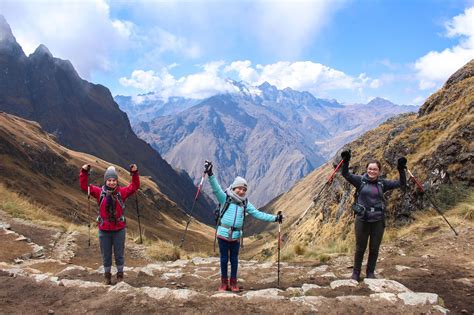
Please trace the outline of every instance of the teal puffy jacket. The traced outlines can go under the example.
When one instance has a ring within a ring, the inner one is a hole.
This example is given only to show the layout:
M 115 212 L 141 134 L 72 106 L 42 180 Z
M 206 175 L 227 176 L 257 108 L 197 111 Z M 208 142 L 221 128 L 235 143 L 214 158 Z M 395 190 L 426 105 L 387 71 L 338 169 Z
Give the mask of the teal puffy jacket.
M 241 231 L 244 220 L 244 208 L 239 206 L 235 203 L 231 202 L 227 210 L 221 220 L 221 224 L 217 230 L 217 237 L 228 240 L 238 240 L 241 235 Z M 258 210 L 249 202 L 247 204 L 247 212 L 255 218 L 259 220 L 271 222 L 277 221 L 275 215 L 265 213 Z M 213 192 L 217 199 L 219 204 L 224 205 L 227 196 L 225 192 L 223 191 L 214 175 L 209 177 L 209 179 Z M 231 237 L 229 239 L 230 227 L 235 227 Z

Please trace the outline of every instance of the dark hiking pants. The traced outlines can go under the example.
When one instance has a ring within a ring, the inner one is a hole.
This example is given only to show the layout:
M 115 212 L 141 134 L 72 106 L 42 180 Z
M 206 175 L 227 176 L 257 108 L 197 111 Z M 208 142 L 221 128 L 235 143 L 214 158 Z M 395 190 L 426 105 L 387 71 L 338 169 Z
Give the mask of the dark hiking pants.
M 99 230 L 99 235 L 100 247 L 102 255 L 103 260 L 104 272 L 110 272 L 112 264 L 112 249 L 114 254 L 116 266 L 118 272 L 123 272 L 124 266 L 124 256 L 125 234 L 126 228 L 118 231 L 105 231 Z
M 354 261 L 354 270 L 360 271 L 364 255 L 367 245 L 369 240 L 369 253 L 367 265 L 367 272 L 374 273 L 379 251 L 379 248 L 383 237 L 384 229 L 385 225 L 383 220 L 375 222 L 367 222 L 357 219 L 355 221 L 355 225 L 356 247 Z
M 221 276 L 224 278 L 228 278 L 228 266 L 229 258 L 230 256 L 231 270 L 231 278 L 237 279 L 238 260 L 238 256 L 240 247 L 240 242 L 236 241 L 232 242 L 221 239 L 218 239 L 219 245 L 220 254 L 220 258 Z

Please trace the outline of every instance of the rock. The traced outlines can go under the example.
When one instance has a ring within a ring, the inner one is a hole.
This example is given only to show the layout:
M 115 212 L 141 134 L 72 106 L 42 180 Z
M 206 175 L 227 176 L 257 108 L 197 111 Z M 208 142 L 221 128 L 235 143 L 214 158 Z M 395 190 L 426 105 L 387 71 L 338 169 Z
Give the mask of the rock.
M 24 262 L 24 260 L 23 259 L 15 258 L 14 261 L 15 264 L 20 264 Z
M 449 314 L 449 310 L 439 305 L 435 305 L 434 307 L 433 305 L 433 309 L 439 312 L 444 315 L 445 315 Z
M 313 312 L 318 312 L 318 309 L 314 306 L 319 306 L 324 303 L 328 301 L 329 301 L 329 299 L 325 297 L 319 296 L 305 296 L 301 297 L 296 297 L 290 298 L 290 301 L 300 303 L 306 306 L 310 307 Z
M 126 292 L 131 291 L 136 289 L 134 287 L 123 281 L 109 288 L 108 292 Z
M 14 240 L 16 241 L 24 241 L 29 242 L 29 239 L 22 235 L 20 236 L 19 237 Z
M 168 280 L 172 278 L 181 278 L 184 274 L 182 272 L 178 271 L 174 272 L 163 273 L 160 278 L 164 280 Z
M 308 272 L 308 275 L 314 275 L 318 273 L 321 273 L 326 272 L 329 267 L 328 265 L 323 265 L 319 266 L 315 268 L 314 268 Z
M 150 297 L 157 300 L 161 300 L 167 298 L 171 295 L 171 291 L 173 290 L 166 288 L 160 288 L 152 287 L 154 288 L 148 287 L 142 287 L 140 290 L 146 294 Z
M 101 283 L 95 282 L 86 281 L 80 280 L 76 280 L 62 279 L 59 284 L 65 287 L 71 287 L 90 288 L 102 288 L 109 287 Z
M 220 292 L 222 293 L 217 293 L 211 296 L 211 298 L 223 299 L 230 298 L 240 298 L 242 297 L 237 294 L 228 292 L 229 293 L 224 292 Z
M 196 257 L 191 260 L 194 265 L 199 265 L 216 263 L 220 262 L 220 258 L 218 257 L 208 257 L 204 258 L 200 257 Z
M 257 265 L 256 267 L 259 268 L 263 269 L 270 268 L 274 266 L 275 266 L 277 265 L 271 262 L 265 262 L 267 263 L 262 263 Z
M 50 310 L 52 309 L 48 310 L 48 314 L 55 314 L 54 310 Z
M 346 301 L 358 303 L 359 302 L 367 303 L 367 298 L 368 297 L 364 296 L 348 295 L 346 296 L 340 296 L 336 297 L 336 300 L 340 302 L 348 302 Z
M 410 305 L 416 305 L 420 306 L 428 304 L 437 304 L 438 302 L 438 295 L 433 293 L 426 293 L 410 292 L 406 292 L 404 293 L 400 293 L 397 295 L 405 304 Z
M 0 228 L 7 230 L 11 229 L 11 225 L 7 223 L 3 222 L 0 222 Z
M 291 294 L 295 294 L 299 295 L 303 294 L 303 289 L 301 288 L 294 287 L 290 287 L 285 290 L 285 291 Z
M 140 274 L 145 274 L 145 275 L 153 277 L 154 275 L 154 271 L 163 271 L 168 269 L 159 264 L 150 264 L 146 266 L 141 268 L 135 268 L 135 271 L 137 271 L 139 275 Z
M 318 289 L 322 288 L 318 285 L 314 284 L 303 284 L 301 290 L 302 288 L 303 294 L 306 294 L 306 292 L 312 289 Z
M 44 249 L 43 247 L 36 244 L 34 244 L 33 248 L 32 257 L 35 258 L 43 257 L 44 255 Z
M 34 274 L 36 275 L 32 275 L 32 278 L 37 282 L 41 282 L 45 280 L 49 279 L 49 276 L 45 274 Z
M 189 262 L 190 261 L 181 259 L 173 262 L 167 263 L 166 266 L 171 268 L 172 267 L 179 267 L 181 268 L 186 267 Z
M 396 295 L 392 293 L 382 292 L 384 293 L 378 293 L 370 294 L 370 298 L 376 300 L 384 300 L 394 303 L 398 301 L 398 299 Z
M 179 289 L 175 290 L 172 290 L 171 295 L 172 293 L 172 298 L 178 299 L 181 300 L 188 300 L 200 295 L 202 295 L 193 290 L 187 289 Z
M 332 278 L 337 278 L 335 274 L 332 272 L 328 272 L 323 274 L 322 273 L 321 277 Z
M 279 295 L 280 292 L 284 292 L 282 290 L 274 288 L 268 288 L 270 289 L 265 289 L 253 291 L 250 291 L 244 294 L 244 296 L 247 300 L 260 299 L 266 299 L 277 300 L 284 299 L 284 297 Z
M 364 279 L 364 283 L 368 285 L 369 289 L 375 292 L 380 293 L 385 292 L 394 293 L 413 292 L 400 283 L 392 280 L 382 279 L 366 279 L 368 278 Z
M 277 280 L 277 276 L 267 276 L 269 277 L 264 277 L 258 280 L 258 283 L 262 284 L 275 283 L 276 285 Z
M 56 274 L 59 276 L 65 275 L 71 271 L 86 271 L 87 269 L 81 266 L 73 265 L 74 266 L 69 266 L 64 269 L 58 273 Z
M 333 289 L 335 289 L 342 286 L 355 287 L 359 286 L 358 285 L 358 282 L 355 280 L 350 279 L 348 280 L 337 280 L 333 281 L 330 283 L 330 287 Z
M 401 265 L 397 265 L 396 264 L 395 269 L 400 272 L 406 270 L 413 269 L 410 267 Z

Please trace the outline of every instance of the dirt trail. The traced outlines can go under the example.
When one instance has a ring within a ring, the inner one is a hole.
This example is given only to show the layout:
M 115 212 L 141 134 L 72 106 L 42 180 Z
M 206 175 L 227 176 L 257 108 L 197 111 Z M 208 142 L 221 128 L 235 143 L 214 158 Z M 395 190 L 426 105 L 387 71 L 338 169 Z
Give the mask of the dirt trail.
M 0 214 L 0 307 L 4 313 L 44 313 L 50 311 L 61 313 L 219 313 L 232 311 L 238 313 L 333 313 L 356 314 L 365 313 L 420 313 L 443 314 L 448 309 L 454 313 L 473 313 L 474 254 L 472 249 L 474 229 L 468 226 L 460 228 L 460 236 L 455 238 L 444 232 L 434 231 L 432 236 L 421 240 L 414 237 L 401 239 L 383 246 L 379 266 L 379 279 L 360 282 L 349 280 L 352 258 L 341 256 L 331 259 L 327 265 L 319 265 L 312 262 L 282 264 L 281 285 L 277 288 L 276 264 L 271 262 L 241 261 L 239 265 L 239 281 L 244 290 L 238 294 L 215 292 L 220 278 L 219 260 L 213 257 L 169 262 L 153 262 L 145 256 L 143 247 L 129 244 L 126 254 L 125 282 L 111 286 L 101 285 L 102 273 L 99 248 L 95 237 L 89 248 L 87 235 L 76 233 L 66 233 L 38 226 Z

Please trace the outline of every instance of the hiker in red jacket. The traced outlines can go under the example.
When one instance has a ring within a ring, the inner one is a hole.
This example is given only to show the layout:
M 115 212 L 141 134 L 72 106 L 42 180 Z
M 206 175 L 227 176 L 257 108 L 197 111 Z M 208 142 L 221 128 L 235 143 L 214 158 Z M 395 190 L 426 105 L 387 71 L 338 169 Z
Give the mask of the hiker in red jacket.
M 128 186 L 122 187 L 118 185 L 118 174 L 113 166 L 108 167 L 104 176 L 104 185 L 101 187 L 88 184 L 88 177 L 90 166 L 87 164 L 82 166 L 80 174 L 80 185 L 82 190 L 88 193 L 97 200 L 99 207 L 99 215 L 97 219 L 99 230 L 99 238 L 101 251 L 103 260 L 105 284 L 110 285 L 111 281 L 112 249 L 113 248 L 117 270 L 117 282 L 122 281 L 124 276 L 124 251 L 126 226 L 126 222 L 123 210 L 125 200 L 139 189 L 140 185 L 140 181 L 137 167 L 134 163 L 129 167 L 132 174 L 132 181 Z

